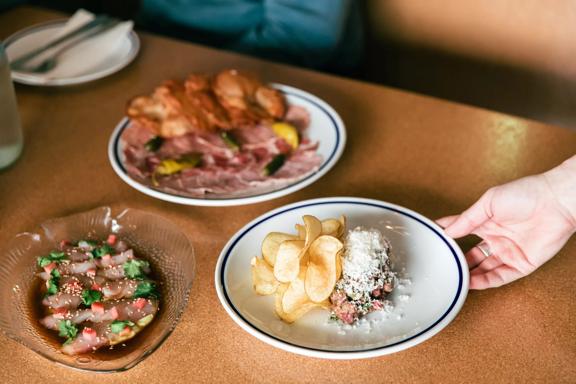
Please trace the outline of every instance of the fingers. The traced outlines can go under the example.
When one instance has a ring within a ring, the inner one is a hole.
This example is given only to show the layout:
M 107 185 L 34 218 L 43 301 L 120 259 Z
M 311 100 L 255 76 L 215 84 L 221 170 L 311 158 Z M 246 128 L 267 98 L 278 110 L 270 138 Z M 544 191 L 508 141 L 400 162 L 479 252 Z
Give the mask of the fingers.
M 471 233 L 486 221 L 490 219 L 489 208 L 492 195 L 492 190 L 488 190 L 480 199 L 445 227 L 446 234 L 454 238 L 459 238 L 467 235 Z M 444 222 L 448 223 L 452 217 L 440 219 Z
M 486 257 L 475 267 L 470 270 L 470 275 L 477 275 L 485 273 L 490 271 L 504 264 L 501 260 L 497 255 L 490 255 L 492 256 Z
M 480 251 L 477 247 L 474 247 L 468 251 L 465 256 L 469 267 L 471 270 L 475 268 L 476 267 L 487 258 L 485 254 Z
M 470 283 L 469 288 L 472 289 L 479 290 L 496 287 L 509 283 L 524 276 L 524 274 L 512 267 L 506 265 L 502 265 L 489 271 L 473 275 L 470 276 Z
M 443 228 L 445 228 L 449 226 L 457 219 L 459 215 L 454 215 L 450 216 L 447 216 L 436 220 L 436 223 L 442 227 Z
M 534 271 L 536 267 L 530 262 L 521 248 L 516 243 L 505 237 L 494 237 L 484 241 L 490 248 L 492 254 L 487 257 L 476 247 L 469 251 L 466 256 L 468 262 L 471 267 L 470 276 L 470 289 L 483 289 L 500 286 L 509 283 Z M 477 264 L 472 267 L 475 262 Z

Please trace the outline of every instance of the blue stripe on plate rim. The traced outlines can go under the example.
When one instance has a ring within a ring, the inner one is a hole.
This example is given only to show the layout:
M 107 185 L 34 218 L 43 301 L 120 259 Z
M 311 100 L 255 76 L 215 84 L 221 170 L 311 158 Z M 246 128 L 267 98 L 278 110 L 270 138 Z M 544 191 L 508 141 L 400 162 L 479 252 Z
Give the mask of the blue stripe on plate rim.
M 282 188 L 259 194 L 230 198 L 219 198 L 215 197 L 205 198 L 195 198 L 168 192 L 153 189 L 131 178 L 128 173 L 121 159 L 121 152 L 120 139 L 123 131 L 129 124 L 130 120 L 126 117 L 119 130 L 115 132 L 115 136 L 113 140 L 113 155 L 117 166 L 122 171 L 124 175 L 148 190 L 161 195 L 171 196 L 180 199 L 187 200 L 191 202 L 198 201 L 240 201 L 251 198 L 264 197 L 268 195 L 277 194 L 282 191 L 304 183 L 308 180 L 329 167 L 333 166 L 332 161 L 337 154 L 344 149 L 340 147 L 345 143 L 345 135 L 344 126 L 337 114 L 338 120 L 335 117 L 335 112 L 329 111 L 326 107 L 316 100 L 306 95 L 307 93 L 291 87 L 279 84 L 274 84 L 274 86 L 279 88 L 283 93 L 293 97 L 302 99 L 318 107 L 330 120 L 336 136 L 336 142 L 327 160 L 325 160 L 319 169 L 304 178 Z
M 383 202 L 377 200 L 360 198 L 340 197 L 336 198 L 325 198 L 309 200 L 283 207 L 256 219 L 241 230 L 224 248 L 225 252 L 223 257 L 218 260 L 216 274 L 221 269 L 218 277 L 223 296 L 232 311 L 249 327 L 255 331 L 271 339 L 298 349 L 326 354 L 359 354 L 387 349 L 407 343 L 429 332 L 434 328 L 452 312 L 458 301 L 465 298 L 466 294 L 462 292 L 464 279 L 462 265 L 462 260 L 458 257 L 458 253 L 450 242 L 430 224 L 413 214 L 411 210 Z M 292 343 L 265 332 L 251 324 L 233 304 L 227 292 L 225 281 L 225 277 L 227 265 L 226 263 L 236 244 L 250 231 L 257 226 L 274 217 L 293 210 L 319 205 L 330 205 L 332 204 L 351 204 L 371 206 L 395 212 L 415 220 L 429 229 L 441 239 L 448 247 L 454 258 L 458 271 L 458 287 L 454 298 L 446 311 L 430 326 L 417 334 L 398 342 L 374 348 L 357 350 L 336 350 L 313 348 Z

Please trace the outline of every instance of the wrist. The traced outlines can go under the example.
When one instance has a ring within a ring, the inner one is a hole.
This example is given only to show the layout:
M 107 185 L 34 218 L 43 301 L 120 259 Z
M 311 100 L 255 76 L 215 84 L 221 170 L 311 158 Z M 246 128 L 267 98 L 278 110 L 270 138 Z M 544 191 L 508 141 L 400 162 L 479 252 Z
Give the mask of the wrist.
M 548 183 L 553 194 L 558 203 L 565 212 L 573 227 L 573 231 L 576 232 L 576 156 L 573 156 L 558 166 L 544 173 L 543 175 Z

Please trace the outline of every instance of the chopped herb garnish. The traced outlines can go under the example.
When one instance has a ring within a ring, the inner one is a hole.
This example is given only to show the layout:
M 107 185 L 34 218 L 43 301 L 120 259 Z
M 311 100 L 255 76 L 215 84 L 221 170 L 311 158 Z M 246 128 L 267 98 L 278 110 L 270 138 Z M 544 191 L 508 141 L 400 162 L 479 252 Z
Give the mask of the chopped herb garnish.
M 284 164 L 286 157 L 284 154 L 281 154 L 277 155 L 268 163 L 264 169 L 265 176 L 269 176 L 273 174 L 281 168 Z
M 58 286 L 51 278 L 48 283 L 48 287 L 46 293 L 48 295 L 53 295 L 57 293 L 58 291 Z
M 117 334 L 121 332 L 128 326 L 128 327 L 132 327 L 136 324 L 130 321 L 122 321 L 116 320 L 112 322 L 110 327 L 112 332 Z
M 134 279 L 139 279 L 143 278 L 145 274 L 144 275 L 143 268 L 149 267 L 149 262 L 142 260 L 136 260 L 132 259 L 134 260 L 129 260 L 123 264 L 124 273 L 126 277 Z
M 149 281 L 145 281 L 140 283 L 139 283 L 134 294 L 135 299 L 136 298 L 159 298 L 159 293 L 158 291 L 155 283 Z
M 161 147 L 164 142 L 163 138 L 159 136 L 155 136 L 147 142 L 145 143 L 145 147 L 148 151 L 155 152 Z
M 57 293 L 59 289 L 58 284 L 61 276 L 60 272 L 56 269 L 53 269 L 50 274 L 51 277 L 49 278 L 48 283 L 46 294 L 47 295 L 53 295 Z
M 67 342 L 77 336 L 78 330 L 75 324 L 70 320 L 61 320 L 58 325 L 59 331 L 59 336 L 68 338 Z
M 103 246 L 93 249 L 91 252 L 94 258 L 100 258 L 104 256 L 104 255 L 111 254 L 113 250 L 114 249 L 107 244 L 104 244 Z
M 52 263 L 52 261 L 49 257 L 45 256 L 43 256 L 38 258 L 38 265 L 42 268 Z
M 233 150 L 238 150 L 239 148 L 239 143 L 237 139 L 234 135 L 229 132 L 224 131 L 220 134 L 223 140 L 228 147 Z
M 66 259 L 66 254 L 63 252 L 59 252 L 53 251 L 47 256 L 43 256 L 38 258 L 38 265 L 43 268 L 44 267 L 52 263 L 53 262 L 59 263 L 64 260 Z
M 83 290 L 82 293 L 82 302 L 87 306 L 91 306 L 94 302 L 98 302 L 102 300 L 102 294 L 100 291 L 88 289 L 89 290 Z

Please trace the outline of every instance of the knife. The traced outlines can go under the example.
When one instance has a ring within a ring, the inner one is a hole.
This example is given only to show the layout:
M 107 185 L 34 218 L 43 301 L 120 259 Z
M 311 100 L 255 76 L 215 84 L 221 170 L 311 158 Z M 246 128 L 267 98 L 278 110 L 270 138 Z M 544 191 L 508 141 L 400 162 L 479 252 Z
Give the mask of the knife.
M 25 63 L 50 49 L 55 47 L 65 42 L 105 23 L 109 22 L 111 18 L 105 15 L 97 15 L 95 18 L 53 41 L 44 46 L 34 50 L 15 59 L 10 62 L 10 67 L 17 70 L 18 68 L 23 66 Z

